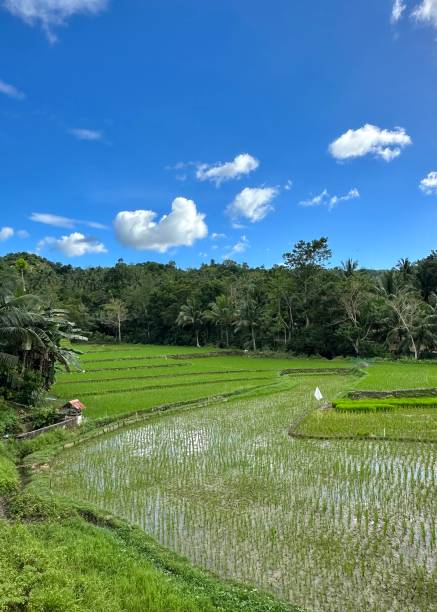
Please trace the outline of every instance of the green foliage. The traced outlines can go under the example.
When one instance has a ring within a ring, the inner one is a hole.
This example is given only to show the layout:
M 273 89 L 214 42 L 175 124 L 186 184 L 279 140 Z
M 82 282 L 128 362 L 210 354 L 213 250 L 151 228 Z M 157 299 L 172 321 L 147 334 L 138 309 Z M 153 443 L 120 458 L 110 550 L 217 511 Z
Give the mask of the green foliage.
M 18 489 L 19 481 L 19 476 L 13 459 L 7 452 L 3 444 L 0 442 L 0 497 L 10 494 Z M 0 514 L 1 512 L 1 498 L 0 500 Z M 1 515 L 0 517 L 0 523 L 1 521 Z

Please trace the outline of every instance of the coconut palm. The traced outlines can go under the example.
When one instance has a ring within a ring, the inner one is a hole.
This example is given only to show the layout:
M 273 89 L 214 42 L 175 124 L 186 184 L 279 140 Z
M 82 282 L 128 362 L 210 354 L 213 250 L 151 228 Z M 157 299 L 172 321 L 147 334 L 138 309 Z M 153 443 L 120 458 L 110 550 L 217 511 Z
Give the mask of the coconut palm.
M 229 331 L 234 321 L 235 316 L 233 304 L 230 297 L 222 294 L 218 296 L 215 301 L 210 303 L 208 309 L 204 311 L 203 316 L 204 319 L 211 322 L 220 328 L 223 333 L 224 333 L 227 347 L 229 347 Z
M 346 277 L 350 277 L 353 276 L 358 269 L 359 265 L 358 261 L 351 259 L 353 258 L 349 258 L 345 261 L 342 261 L 341 264 L 343 273 Z
M 196 342 L 196 346 L 200 349 L 199 332 L 203 322 L 203 314 L 194 298 L 189 298 L 186 304 L 182 305 L 176 321 L 177 325 L 181 327 L 192 327 L 194 331 Z
M 250 332 L 251 340 L 253 350 L 256 351 L 257 347 L 256 340 L 256 330 L 259 326 L 261 315 L 261 308 L 259 302 L 256 298 L 255 293 L 253 288 L 250 288 L 239 301 L 236 311 L 234 324 L 236 332 L 247 328 Z
M 46 309 L 36 297 L 28 294 L 17 297 L 11 296 L 0 292 L 0 366 L 8 370 L 13 369 L 19 370 L 22 376 L 28 369 L 39 373 L 46 389 L 53 383 L 56 363 L 68 369 L 76 362 L 76 351 L 62 346 L 62 341 L 86 340 L 68 319 L 66 311 L 59 309 Z

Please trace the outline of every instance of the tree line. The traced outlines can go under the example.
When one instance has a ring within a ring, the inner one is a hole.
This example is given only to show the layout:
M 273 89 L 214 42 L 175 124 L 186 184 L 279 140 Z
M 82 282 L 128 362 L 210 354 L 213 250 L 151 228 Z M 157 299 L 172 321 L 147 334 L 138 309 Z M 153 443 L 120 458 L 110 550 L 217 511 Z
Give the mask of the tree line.
M 81 268 L 52 262 L 33 254 L 18 253 L 0 257 L 0 281 L 3 287 L 9 284 L 13 296 L 29 294 L 39 296 L 47 309 L 61 309 L 84 335 L 95 341 L 125 341 L 142 343 L 210 345 L 258 350 L 273 350 L 305 355 L 338 356 L 411 356 L 417 359 L 435 352 L 437 341 L 437 251 L 416 262 L 402 258 L 392 270 L 362 270 L 356 261 L 349 259 L 336 268 L 329 265 L 332 254 L 326 237 L 307 242 L 300 241 L 283 256 L 283 264 L 268 269 L 261 267 L 254 268 L 228 260 L 219 263 L 212 261 L 197 268 L 179 269 L 174 262 L 163 264 L 151 262 L 128 264 L 120 260 L 112 267 Z

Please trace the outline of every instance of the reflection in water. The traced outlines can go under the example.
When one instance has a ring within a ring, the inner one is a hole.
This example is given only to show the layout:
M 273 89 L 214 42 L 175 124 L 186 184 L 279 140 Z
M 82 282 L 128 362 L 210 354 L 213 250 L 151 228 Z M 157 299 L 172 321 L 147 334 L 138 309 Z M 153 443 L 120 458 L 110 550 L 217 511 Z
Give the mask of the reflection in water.
M 311 610 L 423 610 L 432 608 L 436 575 L 436 548 L 437 466 L 435 445 L 362 441 L 322 442 L 289 439 L 286 426 L 307 406 L 311 383 L 303 381 L 298 389 L 270 398 L 226 403 L 189 412 L 164 416 L 146 425 L 116 433 L 64 453 L 57 466 L 53 486 L 98 505 L 141 526 L 163 544 L 223 576 L 258 585 Z M 333 379 L 326 393 L 336 393 L 341 383 Z

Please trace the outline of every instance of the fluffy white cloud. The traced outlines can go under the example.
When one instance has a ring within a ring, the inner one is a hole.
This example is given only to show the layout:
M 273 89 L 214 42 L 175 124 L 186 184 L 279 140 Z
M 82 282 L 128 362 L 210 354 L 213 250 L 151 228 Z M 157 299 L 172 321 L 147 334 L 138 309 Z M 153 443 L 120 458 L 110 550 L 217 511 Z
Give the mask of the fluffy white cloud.
M 382 129 L 369 123 L 356 130 L 350 129 L 329 145 L 329 150 L 332 156 L 339 160 L 343 160 L 365 156 L 370 154 L 383 159 L 388 162 L 399 156 L 403 148 L 411 144 L 412 140 L 403 128 L 398 127 L 393 130 Z
M 427 176 L 420 181 L 419 188 L 427 195 L 437 195 L 437 171 L 429 172 Z
M 352 188 L 347 194 L 340 196 L 335 195 L 331 196 L 328 192 L 326 188 L 318 195 L 310 199 L 299 202 L 299 206 L 307 207 L 326 206 L 330 211 L 340 202 L 347 201 L 359 198 L 360 194 L 357 188 Z
M 201 164 L 197 166 L 196 177 L 203 182 L 207 180 L 213 182 L 218 186 L 223 182 L 238 178 L 244 175 L 246 175 L 258 168 L 259 162 L 256 158 L 246 153 L 237 155 L 231 162 L 220 163 L 212 165 L 206 164 Z
M 221 239 L 226 238 L 226 235 L 223 233 L 217 233 L 215 232 L 211 234 L 211 237 L 213 240 L 217 240 Z
M 245 235 L 242 235 L 238 241 L 238 242 L 233 245 L 228 252 L 224 255 L 223 259 L 229 259 L 236 255 L 244 253 L 250 246 L 250 242 Z
M 117 214 L 114 223 L 115 230 L 118 240 L 123 244 L 139 250 L 152 250 L 164 253 L 171 247 L 182 246 L 191 246 L 195 241 L 207 237 L 208 229 L 204 221 L 205 215 L 198 212 L 194 201 L 181 197 L 176 197 L 172 203 L 172 210 L 168 215 L 164 215 L 158 222 L 156 221 L 157 213 L 150 210 L 122 211 Z
M 413 12 L 413 17 L 418 20 L 426 23 L 430 23 L 432 26 L 437 27 L 437 0 L 422 0 L 422 2 L 417 6 Z
M 107 251 L 106 247 L 94 237 L 88 237 L 81 233 L 77 232 L 74 232 L 69 235 L 63 236 L 61 238 L 57 239 L 53 237 L 47 237 L 40 241 L 37 246 L 37 250 L 41 250 L 47 246 L 50 248 L 57 250 L 69 257 L 81 256 L 86 254 L 99 253 L 106 253 Z
M 254 223 L 262 220 L 267 214 L 273 210 L 272 202 L 279 192 L 277 188 L 266 187 L 268 188 L 245 188 L 236 196 L 234 200 L 227 208 L 227 213 L 234 219 L 245 218 Z
M 79 140 L 86 141 L 98 141 L 103 139 L 103 132 L 84 128 L 73 128 L 69 130 L 70 134 Z
M 30 220 L 52 226 L 67 229 L 72 229 L 78 225 L 84 225 L 91 228 L 96 229 L 107 229 L 107 226 L 98 222 L 90 221 L 84 221 L 48 213 L 31 213 Z
M 9 227 L 5 226 L 7 227 L 2 227 L 0 230 L 0 241 L 4 241 L 13 236 L 14 235 L 14 231 L 13 228 Z
M 39 24 L 43 27 L 50 41 L 54 42 L 57 38 L 52 29 L 63 24 L 71 17 L 76 14 L 97 14 L 105 9 L 108 4 L 108 0 L 4 0 L 3 4 L 4 8 L 30 25 Z
M 399 21 L 407 7 L 406 6 L 405 2 L 402 0 L 395 0 L 392 9 L 391 19 L 392 23 L 395 23 Z
M 20 99 L 20 100 L 25 98 L 25 94 L 14 86 L 0 79 L 0 93 L 4 94 L 11 98 Z

